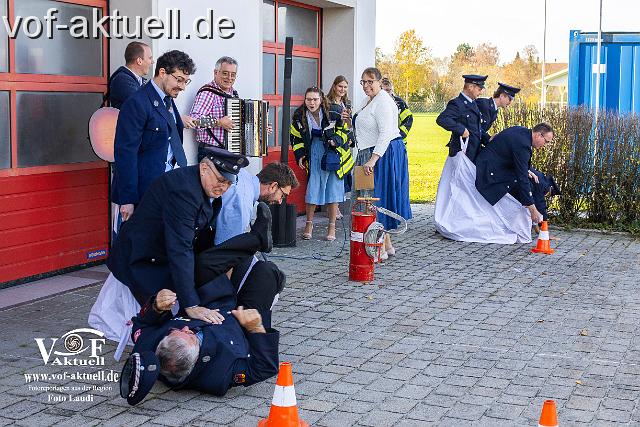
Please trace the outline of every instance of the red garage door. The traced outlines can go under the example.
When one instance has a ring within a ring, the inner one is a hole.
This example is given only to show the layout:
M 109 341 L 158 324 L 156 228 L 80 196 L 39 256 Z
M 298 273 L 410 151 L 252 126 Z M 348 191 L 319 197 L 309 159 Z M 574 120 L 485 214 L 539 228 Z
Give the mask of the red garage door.
M 107 254 L 109 234 L 108 196 L 109 176 L 107 165 L 94 155 L 87 140 L 87 124 L 90 116 L 99 106 L 106 87 L 107 63 L 107 41 L 103 39 L 73 38 L 68 31 L 53 31 L 52 36 L 29 37 L 20 29 L 15 38 L 9 38 L 3 27 L 0 31 L 0 283 L 10 282 L 104 259 Z M 47 0 L 0 0 L 0 13 L 14 23 L 14 16 L 45 17 L 50 8 L 56 8 L 58 23 L 68 24 L 72 17 L 84 16 L 91 23 L 94 9 L 106 14 L 106 0 L 79 0 L 59 2 Z M 26 30 L 35 30 L 33 25 Z
M 321 9 L 287 0 L 263 0 L 263 99 L 270 102 L 269 121 L 274 124 L 274 132 L 269 141 L 269 154 L 265 160 L 267 162 L 279 161 L 281 155 L 280 144 L 283 96 L 284 64 L 284 43 L 287 36 L 293 37 L 294 42 L 292 67 L 293 71 L 292 82 L 291 113 L 303 103 L 306 88 L 320 85 L 321 46 Z M 299 188 L 293 191 L 287 202 L 296 204 L 298 212 L 305 212 L 304 198 L 306 190 L 306 173 L 297 166 L 291 149 L 289 155 L 289 164 L 294 170 L 301 184 Z

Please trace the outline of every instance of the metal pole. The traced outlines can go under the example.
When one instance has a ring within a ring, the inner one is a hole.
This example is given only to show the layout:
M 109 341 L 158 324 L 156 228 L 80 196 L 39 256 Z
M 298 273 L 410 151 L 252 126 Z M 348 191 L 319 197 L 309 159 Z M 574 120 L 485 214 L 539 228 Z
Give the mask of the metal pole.
M 597 39 L 596 68 L 596 77 L 595 100 L 594 119 L 594 123 L 596 123 L 596 136 L 597 134 L 597 123 L 599 112 L 600 97 L 601 63 L 601 52 L 602 30 L 602 0 L 600 0 L 599 5 L 599 26 Z
M 543 42 L 542 68 L 541 89 L 541 106 L 544 108 L 546 105 L 546 85 L 545 81 L 546 73 L 546 41 L 547 19 L 547 0 L 544 0 L 544 19 Z

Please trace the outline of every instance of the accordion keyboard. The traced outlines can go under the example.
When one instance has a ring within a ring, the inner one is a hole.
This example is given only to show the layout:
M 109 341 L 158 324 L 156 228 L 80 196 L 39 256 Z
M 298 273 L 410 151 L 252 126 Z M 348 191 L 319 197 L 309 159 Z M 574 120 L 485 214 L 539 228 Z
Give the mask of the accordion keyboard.
M 226 109 L 226 114 L 232 121 L 234 128 L 225 132 L 225 143 L 228 151 L 237 154 L 253 157 L 263 157 L 267 155 L 267 143 L 268 135 L 267 131 L 268 123 L 268 110 L 269 106 L 267 102 L 256 100 L 233 98 L 227 98 L 225 107 Z
M 241 127 L 242 119 L 242 100 L 233 98 L 234 99 L 227 99 L 226 108 L 227 109 L 226 113 L 230 118 L 234 124 L 234 128 L 226 132 L 227 140 L 227 148 L 230 152 L 238 154 L 243 154 L 241 149 L 242 145 L 242 125 Z

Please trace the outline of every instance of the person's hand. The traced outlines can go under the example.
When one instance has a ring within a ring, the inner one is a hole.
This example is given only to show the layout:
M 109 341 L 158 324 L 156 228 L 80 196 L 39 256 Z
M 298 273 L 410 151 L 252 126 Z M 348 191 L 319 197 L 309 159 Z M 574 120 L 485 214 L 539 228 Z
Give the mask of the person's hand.
M 230 117 L 226 116 L 223 117 L 217 120 L 216 126 L 221 127 L 226 130 L 230 130 L 234 128 L 235 126 L 233 122 Z
M 346 109 L 343 109 L 341 113 L 341 117 L 342 121 L 347 122 L 348 122 L 352 119 L 351 118 L 350 110 L 345 108 Z
M 161 312 L 170 310 L 175 304 L 177 299 L 175 293 L 167 289 L 163 289 L 159 291 L 155 298 L 154 308 L 157 312 Z
M 216 324 L 220 324 L 224 321 L 224 317 L 220 314 L 218 309 L 212 310 L 205 307 L 198 306 L 194 306 L 185 309 L 186 314 L 192 319 L 201 320 L 211 323 Z
M 377 159 L 371 158 L 370 160 L 366 162 L 363 166 L 363 168 L 365 175 L 370 175 L 373 173 L 374 167 L 377 161 Z
M 187 115 L 181 115 L 181 118 L 183 122 L 184 127 L 190 129 L 194 129 L 196 128 L 196 124 L 195 120 L 191 117 Z
M 130 218 L 134 211 L 134 205 L 132 204 L 126 204 L 124 205 L 120 205 L 119 211 L 120 211 L 121 218 L 123 222 L 128 220 Z
M 305 164 L 306 156 L 302 156 L 298 161 L 298 164 L 301 169 L 305 169 Z
M 267 134 L 269 135 L 273 134 L 273 128 L 271 124 L 269 122 L 267 125 Z
M 232 313 L 236 318 L 242 327 L 251 333 L 266 333 L 266 331 L 262 324 L 262 319 L 260 313 L 255 309 L 244 309 L 243 306 L 239 306 L 236 310 L 232 310 L 231 314 Z
M 468 138 L 470 135 L 469 131 L 465 128 L 465 130 L 461 136 L 464 138 Z
M 539 179 L 537 175 L 530 170 L 529 169 L 528 174 L 529 178 L 535 180 L 533 181 L 537 184 L 539 183 Z
M 535 206 L 536 205 L 529 205 L 531 206 L 527 206 L 531 214 L 532 223 L 537 224 L 543 221 L 543 217 L 541 213 L 539 212 Z

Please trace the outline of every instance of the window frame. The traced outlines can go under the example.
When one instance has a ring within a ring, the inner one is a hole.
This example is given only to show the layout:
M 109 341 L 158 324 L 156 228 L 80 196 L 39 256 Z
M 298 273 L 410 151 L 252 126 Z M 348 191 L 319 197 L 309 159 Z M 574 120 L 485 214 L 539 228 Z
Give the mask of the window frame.
M 263 100 L 268 101 L 270 106 L 274 108 L 274 121 L 273 128 L 274 136 L 279 136 L 281 118 L 277 113 L 277 107 L 282 107 L 283 103 L 283 98 L 282 94 L 278 94 L 279 88 L 278 78 L 280 71 L 278 63 L 278 55 L 284 55 L 285 51 L 285 45 L 284 40 L 278 40 L 278 6 L 284 4 L 312 10 L 316 12 L 318 17 L 317 22 L 317 31 L 318 47 L 313 47 L 293 44 L 293 56 L 317 59 L 317 77 L 316 86 L 320 87 L 321 79 L 322 21 L 323 23 L 322 8 L 301 3 L 291 0 L 273 0 L 274 6 L 275 38 L 276 42 L 262 41 L 262 54 L 275 54 L 275 68 L 274 81 L 275 94 L 263 94 Z M 300 105 L 304 100 L 304 95 L 291 95 L 291 106 Z M 281 143 L 280 138 L 274 138 L 274 146 L 268 148 L 276 152 L 281 150 Z
M 15 57 L 15 39 L 9 38 L 8 51 L 8 57 L 9 65 L 8 72 L 0 72 L 0 90 L 9 91 L 10 136 L 11 167 L 6 169 L 0 169 L 0 177 L 18 176 L 79 170 L 103 168 L 107 166 L 107 162 L 101 161 L 55 165 L 18 168 L 18 158 L 17 121 L 16 111 L 17 101 L 17 92 L 26 91 L 63 92 L 86 93 L 84 92 L 104 93 L 107 89 L 107 85 L 109 65 L 108 39 L 101 36 L 102 42 L 102 76 L 70 76 L 17 73 Z M 54 0 L 57 2 L 99 8 L 105 17 L 108 13 L 108 0 Z M 15 12 L 15 2 L 20 0 L 8 0 L 8 18 L 10 22 L 14 22 Z M 97 110 L 100 105 L 96 105 Z

